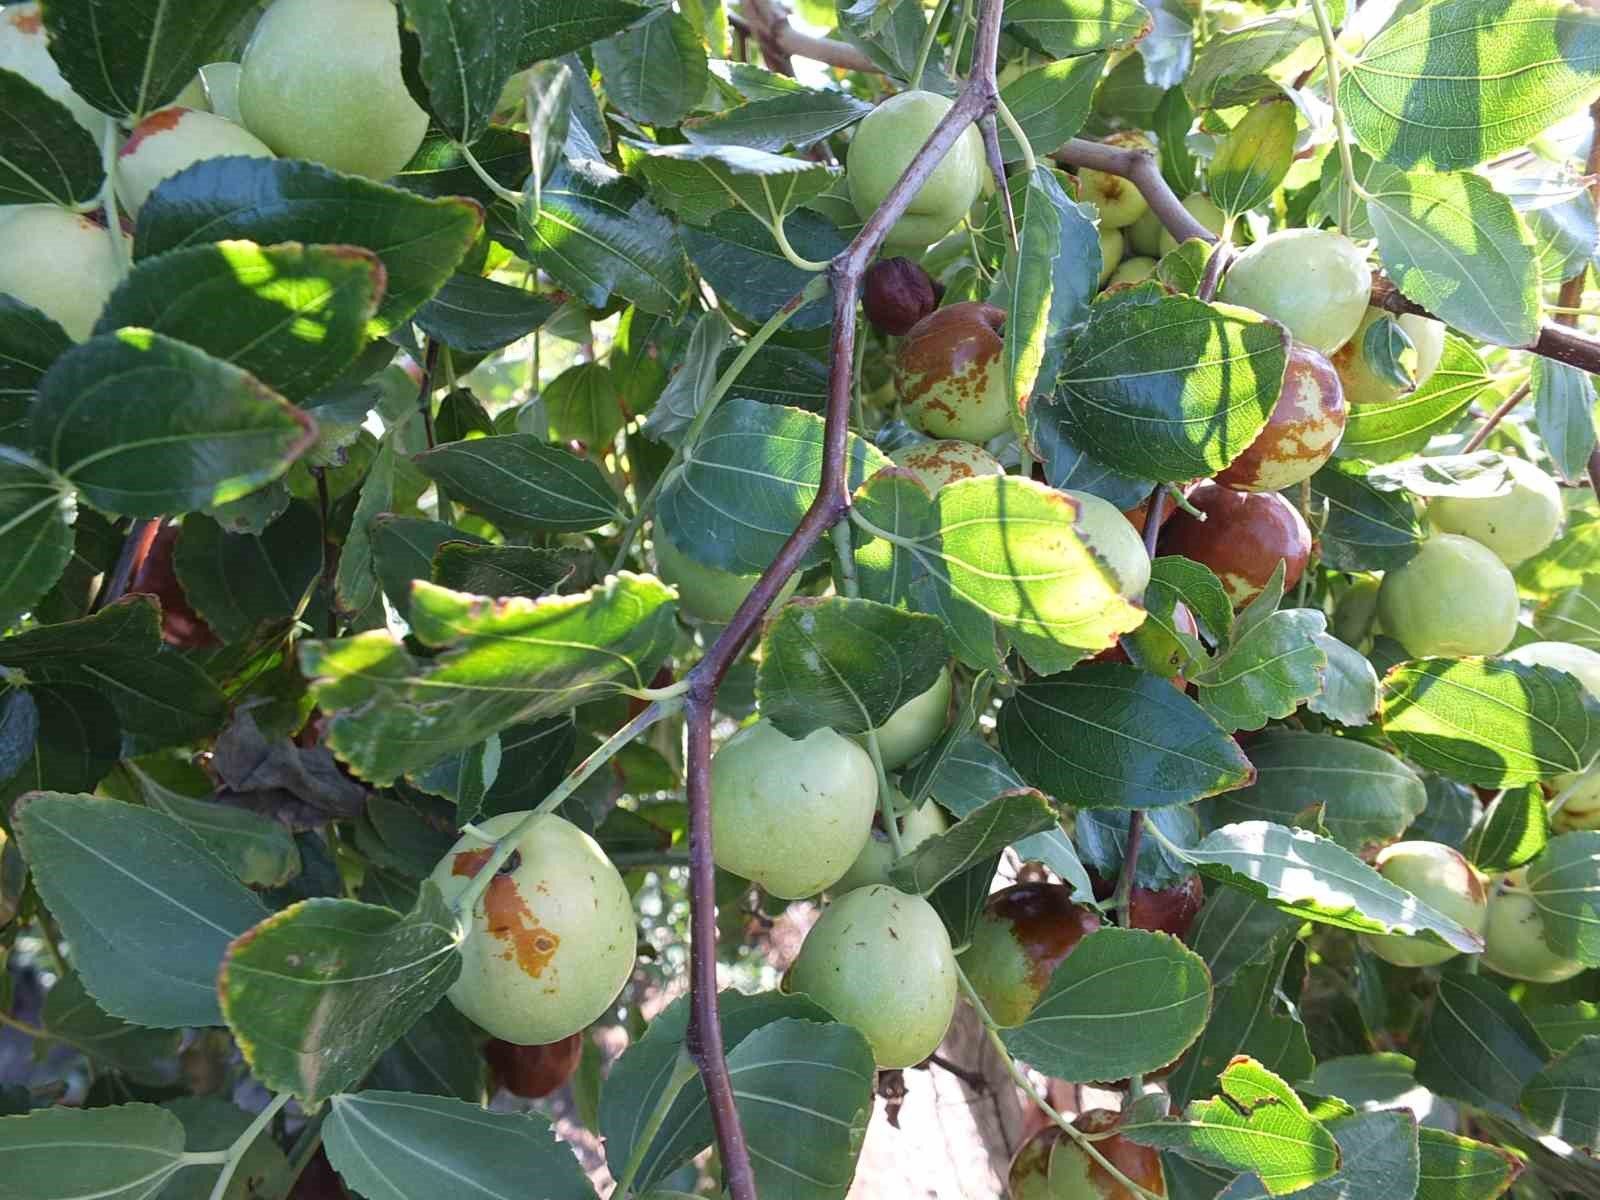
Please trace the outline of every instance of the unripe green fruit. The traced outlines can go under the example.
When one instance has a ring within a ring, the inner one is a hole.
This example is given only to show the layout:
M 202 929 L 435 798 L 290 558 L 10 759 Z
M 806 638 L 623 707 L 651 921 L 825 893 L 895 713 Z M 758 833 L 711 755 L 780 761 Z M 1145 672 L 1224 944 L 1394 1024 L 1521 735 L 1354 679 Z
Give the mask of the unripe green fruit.
M 242 58 L 238 100 L 246 127 L 280 155 L 318 162 L 345 173 L 385 179 L 401 171 L 420 148 L 428 126 L 428 116 L 409 95 L 402 74 L 398 15 L 392 0 L 274 0 L 256 27 Z
M 1516 584 L 1509 570 L 1491 551 L 1469 538 L 1441 533 L 1428 539 L 1409 562 L 1386 573 L 1379 590 L 1378 609 L 1383 629 L 1401 643 L 1410 657 L 1493 655 L 1505 650 L 1515 635 L 1519 606 Z
M 1163 251 L 1161 245 L 1164 226 L 1154 210 L 1148 210 L 1142 216 L 1123 231 L 1127 248 L 1137 255 L 1153 257 L 1159 257 Z
M 1426 841 L 1405 841 L 1383 848 L 1374 863 L 1385 879 L 1412 894 L 1428 906 L 1474 933 L 1483 934 L 1487 921 L 1487 896 L 1478 874 L 1460 853 L 1447 845 Z M 1419 937 L 1396 935 L 1363 935 L 1361 941 L 1370 951 L 1386 961 L 1402 967 L 1434 966 L 1456 956 L 1456 948 Z
M 913 473 L 934 495 L 946 484 L 967 478 L 1005 474 L 1005 470 L 997 460 L 980 446 L 956 439 L 943 439 L 913 444 L 896 451 L 890 457 L 895 464 Z
M 1530 665 L 1542 665 L 1569 673 L 1580 681 L 1591 698 L 1600 703 L 1600 652 L 1564 642 L 1542 641 L 1523 645 L 1504 655 L 1508 659 Z M 1552 816 L 1552 825 L 1557 832 L 1600 829 L 1600 764 L 1586 772 L 1565 774 L 1549 780 L 1551 787 L 1564 797 L 1561 808 Z
M 900 344 L 894 363 L 895 384 L 909 424 L 930 436 L 983 443 L 1012 427 L 1008 388 L 1002 356 L 1005 310 L 977 302 L 963 302 L 939 309 L 915 325 Z
M 1525 889 L 1508 886 L 1489 899 L 1486 935 L 1486 948 L 1482 956 L 1483 965 L 1500 975 L 1529 982 L 1549 984 L 1563 982 L 1583 972 L 1583 964 L 1558 953 L 1550 947 L 1536 901 Z
M 886 833 L 875 828 L 861 852 L 849 869 L 832 887 L 832 891 L 841 895 L 862 887 L 889 883 L 889 872 L 894 860 L 893 848 Z M 930 838 L 947 830 L 948 823 L 943 812 L 934 801 L 930 800 L 900 819 L 902 853 L 908 854 Z
M 1392 380 L 1378 374 L 1367 361 L 1363 351 L 1367 333 L 1375 321 L 1392 318 L 1384 310 L 1369 306 L 1356 331 L 1345 345 L 1330 357 L 1341 378 L 1348 403 L 1353 407 L 1389 404 L 1402 397 L 1402 388 Z M 1414 314 L 1405 314 L 1394 318 L 1412 343 L 1413 349 L 1402 356 L 1402 364 L 1411 370 L 1416 388 L 1421 388 L 1432 376 L 1442 357 L 1446 329 L 1443 323 Z
M 1195 192 L 1184 198 L 1182 205 L 1191 216 L 1213 234 L 1220 236 L 1226 223 L 1226 214 L 1206 194 Z M 1159 237 L 1159 254 L 1164 256 L 1177 248 L 1179 244 L 1176 238 L 1162 226 Z
M 877 802 L 877 774 L 869 754 L 859 746 L 830 729 L 819 729 L 800 740 L 790 739 L 765 719 L 735 733 L 714 755 L 711 765 L 711 800 L 714 858 L 719 867 L 757 883 L 776 898 L 795 899 L 811 896 L 834 884 L 855 861 L 868 839 Z
M 1540 553 L 1555 541 L 1562 524 L 1564 509 L 1558 485 L 1549 475 L 1524 459 L 1506 458 L 1511 487 L 1505 493 L 1485 497 L 1440 496 L 1427 506 L 1431 525 L 1442 532 L 1467 536 L 1492 550 L 1507 566 L 1514 566 Z
M 238 101 L 239 89 L 240 65 L 229 60 L 205 65 L 172 103 L 171 107 L 183 107 L 209 112 L 237 124 L 243 123 Z
M 515 852 L 474 906 L 461 948 L 462 971 L 446 995 L 459 1011 L 497 1038 L 523 1046 L 555 1042 L 588 1026 L 605 1012 L 627 980 L 635 959 L 635 919 L 631 898 L 619 874 L 592 838 L 560 817 L 540 815 L 517 840 Z M 481 837 L 465 835 L 429 875 L 450 905 L 459 898 L 494 851 Z M 530 814 L 516 811 L 492 817 L 478 827 L 487 838 L 497 838 L 507 834 Z
M 1117 267 L 1109 278 L 1107 286 L 1127 285 L 1131 286 L 1145 281 L 1153 276 L 1158 265 L 1157 261 L 1154 257 L 1135 256 L 1124 259 Z
M 703 564 L 676 546 L 670 534 L 658 523 L 653 543 L 658 578 L 678 588 L 680 607 L 685 614 L 703 621 L 719 624 L 727 624 L 759 580 L 759 575 L 740 575 Z M 790 577 L 774 602 L 774 607 L 780 606 L 794 594 L 799 582 L 799 574 Z
M 1229 268 L 1222 290 L 1223 300 L 1252 309 L 1284 325 L 1295 339 L 1324 354 L 1330 354 L 1351 339 L 1369 305 L 1372 277 L 1364 252 L 1346 237 L 1333 232 L 1310 229 L 1287 229 L 1273 234 L 1245 250 Z
M 109 118 L 94 108 L 74 91 L 62 75 L 48 48 L 49 40 L 43 21 L 40 3 L 7 4 L 0 12 L 0 68 L 20 75 L 53 99 L 64 105 L 79 124 L 94 137 L 98 146 Z
M 118 165 L 118 195 L 135 215 L 158 184 L 196 163 L 208 159 L 231 156 L 275 158 L 270 149 L 246 129 L 212 113 L 170 106 L 148 116 L 136 126 L 120 151 Z
M 1101 497 L 1085 492 L 1063 489 L 1063 493 L 1077 502 L 1079 511 L 1075 526 L 1078 536 L 1107 566 L 1125 597 L 1135 599 L 1142 596 L 1150 580 L 1151 562 L 1141 537 L 1120 510 Z
M 932 92 L 914 90 L 901 93 L 881 103 L 858 125 L 847 154 L 847 182 L 852 203 L 861 219 L 870 220 L 954 102 Z M 906 212 L 889 231 L 885 253 L 918 252 L 952 230 L 977 200 L 986 171 L 984 150 L 980 133 L 975 125 L 966 129 L 913 198 Z
M 0 224 L 0 294 L 10 294 L 55 320 L 76 341 L 88 339 L 108 298 L 121 281 L 121 267 L 107 230 L 85 217 L 51 205 L 16 206 Z
M 1099 286 L 1103 287 L 1108 283 L 1121 261 L 1124 250 L 1125 238 L 1122 230 L 1107 226 L 1102 222 L 1098 231 L 1098 236 L 1101 255 L 1101 267 L 1098 279 Z
M 937 913 L 926 900 L 877 884 L 852 891 L 833 901 L 810 931 L 786 980 L 790 990 L 807 994 L 839 1021 L 855 1026 L 866 1038 L 879 1068 L 904 1068 L 920 1063 L 939 1047 L 954 1014 L 957 991 L 955 962 L 947 932 Z
M 1073 903 L 1069 889 L 1059 884 L 1022 883 L 991 894 L 975 926 L 968 947 L 960 954 L 960 964 L 988 1012 L 1001 1026 L 1016 1026 L 1026 1021 L 1057 968 L 1085 937 L 1101 928 L 1100 918 L 1091 908 Z
M 1148 202 L 1132 181 L 1124 177 L 1088 168 L 1078 170 L 1080 199 L 1094 203 L 1099 210 L 1102 227 L 1120 229 L 1132 225 L 1149 210 Z M 1141 133 L 1123 132 L 1105 137 L 1104 144 L 1124 149 L 1152 150 L 1154 146 Z
M 909 700 L 899 708 L 875 731 L 885 770 L 897 770 L 918 757 L 936 741 L 945 728 L 952 691 L 951 673 L 947 667 L 942 670 L 932 686 Z

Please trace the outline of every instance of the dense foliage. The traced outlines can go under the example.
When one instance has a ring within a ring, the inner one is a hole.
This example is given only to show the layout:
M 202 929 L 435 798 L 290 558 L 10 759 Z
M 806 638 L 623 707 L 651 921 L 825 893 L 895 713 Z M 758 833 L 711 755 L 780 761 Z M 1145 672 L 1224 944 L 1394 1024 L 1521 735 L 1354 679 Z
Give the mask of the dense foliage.
M 989 1072 L 1036 1113 L 994 1186 L 1017 1200 L 1479 1200 L 1600 1196 L 1600 512 L 1591 302 L 1600 139 L 1600 14 L 1556 0 L 799 0 L 793 22 L 776 0 L 46 0 L 0 6 L 0 1197 L 453 1197 L 835 1199 L 850 1192 L 875 1104 L 897 1112 L 905 1071 Z

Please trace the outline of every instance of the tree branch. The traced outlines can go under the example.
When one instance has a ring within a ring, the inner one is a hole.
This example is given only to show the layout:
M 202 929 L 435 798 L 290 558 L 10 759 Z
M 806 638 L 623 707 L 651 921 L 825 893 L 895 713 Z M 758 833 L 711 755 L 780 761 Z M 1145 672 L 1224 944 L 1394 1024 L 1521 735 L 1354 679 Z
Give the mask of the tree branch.
M 1217 237 L 1189 213 L 1162 175 L 1157 158 L 1146 150 L 1114 147 L 1074 137 L 1052 155 L 1061 164 L 1081 168 L 1087 168 L 1117 175 L 1133 183 L 1166 228 L 1179 243 L 1195 238 L 1214 243 Z
M 797 31 L 790 25 L 786 13 L 771 0 L 742 0 L 742 19 L 762 46 L 764 56 L 773 70 L 792 75 L 793 70 L 786 60 L 792 56 L 803 57 L 847 70 L 880 73 L 880 68 L 863 52 L 844 42 L 811 36 Z
M 686 785 L 689 826 L 691 917 L 691 1012 L 687 1045 L 705 1084 L 726 1185 L 733 1200 L 756 1200 L 754 1177 L 726 1063 L 717 1000 L 714 864 L 710 814 L 711 729 L 716 692 L 784 585 L 810 551 L 849 510 L 848 444 L 858 296 L 865 271 L 896 221 L 967 128 L 995 110 L 999 97 L 995 78 L 1002 0 L 986 0 L 979 18 L 971 78 L 885 200 L 828 270 L 833 292 L 833 318 L 822 468 L 818 491 L 806 514 L 705 656 L 690 672 L 686 706 Z M 760 12 L 770 12 L 764 0 L 745 0 L 745 19 L 756 28 Z

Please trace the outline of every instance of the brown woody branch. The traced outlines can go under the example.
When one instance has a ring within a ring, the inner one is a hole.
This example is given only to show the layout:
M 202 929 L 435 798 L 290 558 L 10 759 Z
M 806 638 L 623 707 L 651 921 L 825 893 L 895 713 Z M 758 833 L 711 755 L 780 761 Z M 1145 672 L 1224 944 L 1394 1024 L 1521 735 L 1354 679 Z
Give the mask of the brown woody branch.
M 799 56 L 847 70 L 877 73 L 879 69 L 869 57 L 855 47 L 840 41 L 810 36 L 794 29 L 782 8 L 770 0 L 743 0 L 740 14 L 743 22 L 760 43 L 764 54 L 773 70 L 792 75 L 792 68 L 786 69 L 788 57 Z
M 858 297 L 864 273 L 895 222 L 967 128 L 995 110 L 998 98 L 995 74 L 1002 0 L 986 0 L 980 17 L 972 75 L 951 108 L 874 215 L 828 268 L 833 294 L 833 320 L 823 462 L 818 492 L 811 506 L 715 643 L 690 673 L 685 704 L 691 907 L 691 1012 L 687 1045 L 705 1084 L 726 1185 L 733 1200 L 756 1200 L 754 1177 L 726 1063 L 717 1002 L 714 864 L 710 822 L 711 729 L 716 695 L 722 681 L 790 577 L 822 536 L 849 511 L 848 440 Z M 760 13 L 770 11 L 764 0 L 745 0 L 745 19 L 756 29 Z M 780 44 L 804 52 L 779 32 Z

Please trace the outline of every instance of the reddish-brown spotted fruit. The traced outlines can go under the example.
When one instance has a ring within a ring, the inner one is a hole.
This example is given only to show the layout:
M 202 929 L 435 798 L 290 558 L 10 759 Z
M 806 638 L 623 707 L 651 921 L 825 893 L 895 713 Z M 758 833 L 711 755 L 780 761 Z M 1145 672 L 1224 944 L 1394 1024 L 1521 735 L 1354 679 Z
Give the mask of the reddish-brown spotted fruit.
M 868 319 L 880 333 L 901 337 L 935 310 L 941 290 L 921 266 L 903 256 L 879 261 L 867 271 L 863 286 L 863 307 Z
M 1089 1156 L 1060 1129 L 1051 1124 L 1028 1140 L 1014 1157 L 1007 1182 L 1011 1200 L 1138 1200 L 1135 1193 Z M 1087 1134 L 1096 1135 L 1094 1147 L 1123 1177 L 1149 1192 L 1164 1196 L 1166 1189 L 1158 1152 L 1112 1132 L 1120 1124 L 1121 1115 L 1111 1110 L 1097 1109 L 1084 1112 L 1072 1124 Z
M 933 437 L 983 443 L 1011 428 L 1008 393 L 1002 357 L 1005 310 L 980 302 L 963 302 L 939 309 L 916 324 L 903 340 L 895 359 L 895 383 L 908 423 Z
M 1157 889 L 1134 885 L 1129 896 L 1128 925 L 1133 928 L 1167 933 L 1179 938 L 1185 937 L 1205 901 L 1203 882 L 1198 874 L 1191 874 L 1170 887 Z
M 1260 436 L 1232 463 L 1215 477 L 1217 482 L 1237 490 L 1251 492 L 1279 491 L 1308 479 L 1332 456 L 1342 437 L 1348 414 L 1339 375 L 1325 356 L 1297 342 L 1291 347 L 1278 400 Z
M 216 635 L 191 605 L 175 570 L 174 556 L 181 529 L 178 525 L 165 525 L 157 532 L 148 552 L 135 571 L 127 589 L 129 593 L 141 593 L 155 596 L 162 607 L 162 636 L 166 643 L 179 649 L 206 648 L 217 644 Z
M 1078 946 L 1082 939 L 1100 928 L 1101 920 L 1093 909 L 1072 902 L 1069 888 L 1051 883 L 1021 883 L 990 895 L 967 948 L 957 959 L 992 1017 L 1003 1026 L 1020 1025 L 1027 1019 L 1058 965 Z
M 1161 531 L 1160 553 L 1180 555 L 1205 565 L 1218 575 L 1234 607 L 1242 607 L 1261 594 L 1281 560 L 1285 565 L 1284 589 L 1296 586 L 1310 556 L 1311 536 L 1303 517 L 1287 500 L 1275 493 L 1242 493 L 1213 482 L 1195 489 L 1186 499 L 1205 519 L 1180 510 Z
M 489 1039 L 484 1048 L 484 1055 L 490 1067 L 495 1085 L 523 1098 L 536 1099 L 549 1095 L 564 1085 L 575 1071 L 582 1057 L 583 1034 L 575 1033 L 556 1042 L 541 1045 L 521 1046 L 498 1039 Z

